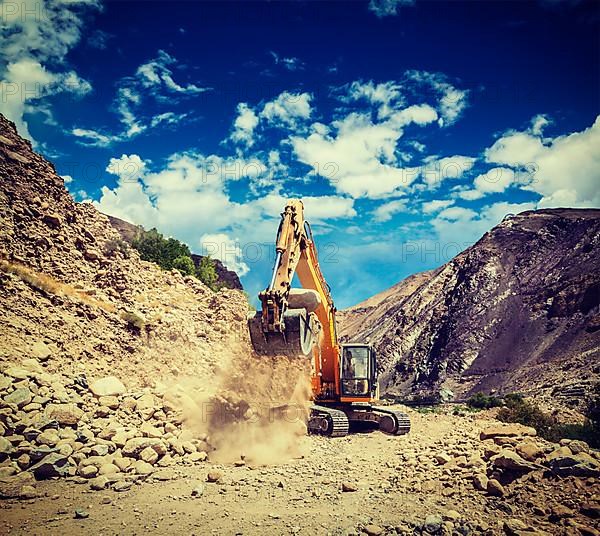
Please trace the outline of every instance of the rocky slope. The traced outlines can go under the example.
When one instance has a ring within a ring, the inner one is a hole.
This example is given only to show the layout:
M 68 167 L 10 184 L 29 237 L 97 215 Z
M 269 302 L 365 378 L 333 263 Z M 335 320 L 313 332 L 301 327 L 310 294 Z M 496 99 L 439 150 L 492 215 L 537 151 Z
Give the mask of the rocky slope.
M 218 277 L 218 282 L 227 288 L 241 290 L 243 287 L 236 272 L 229 270 L 219 259 L 212 259 L 215 265 L 215 269 Z M 119 233 L 124 241 L 131 245 L 134 240 L 137 236 L 139 232 L 144 227 L 135 225 L 114 216 L 107 215 L 110 223 Z M 192 254 L 192 258 L 196 266 L 198 266 L 203 256 Z
M 460 396 L 479 391 L 521 391 L 546 398 L 563 396 L 566 402 L 576 406 L 600 377 L 600 210 L 557 209 L 528 212 L 507 218 L 474 245 L 437 270 L 412 276 L 387 291 L 343 312 L 340 316 L 340 333 L 343 339 L 370 340 L 378 350 L 382 375 L 381 379 L 384 392 L 402 396 L 427 396 L 438 393 L 444 386 Z

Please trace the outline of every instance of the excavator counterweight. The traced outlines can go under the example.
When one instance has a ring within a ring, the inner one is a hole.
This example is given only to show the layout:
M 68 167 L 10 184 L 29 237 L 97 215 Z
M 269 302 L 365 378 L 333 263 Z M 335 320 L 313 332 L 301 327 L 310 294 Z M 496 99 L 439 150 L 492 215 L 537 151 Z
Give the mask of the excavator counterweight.
M 321 272 L 310 225 L 304 220 L 304 208 L 301 200 L 289 200 L 282 214 L 275 245 L 276 255 L 270 283 L 259 295 L 261 310 L 249 318 L 248 323 L 251 340 L 257 354 L 273 356 L 281 355 L 310 359 L 312 364 L 312 392 L 314 401 L 308 423 L 308 431 L 333 437 L 347 435 L 351 423 L 367 423 L 390 435 L 403 435 L 411 429 L 407 414 L 385 408 L 376 407 L 372 404 L 378 398 L 377 365 L 375 351 L 370 345 L 358 343 L 340 345 L 337 339 L 334 306 L 329 287 Z M 302 288 L 291 288 L 294 275 L 298 277 Z

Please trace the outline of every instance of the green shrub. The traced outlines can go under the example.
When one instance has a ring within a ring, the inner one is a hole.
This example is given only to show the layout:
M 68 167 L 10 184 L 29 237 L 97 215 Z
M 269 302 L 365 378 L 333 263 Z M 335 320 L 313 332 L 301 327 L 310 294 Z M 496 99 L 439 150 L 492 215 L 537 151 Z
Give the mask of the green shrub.
M 595 395 L 587 410 L 587 418 L 584 423 L 560 423 L 555 416 L 543 412 L 535 402 L 525 400 L 523 396 L 516 394 L 508 395 L 504 397 L 505 406 L 498 413 L 499 421 L 518 423 L 535 428 L 540 436 L 549 441 L 557 442 L 561 439 L 576 439 L 585 441 L 594 448 L 600 447 L 600 426 L 598 421 L 600 401 L 600 392 L 597 387 Z
M 218 290 L 217 282 L 218 278 L 214 261 L 208 256 L 205 256 L 201 258 L 197 268 L 196 269 L 196 277 L 202 281 L 206 285 L 213 290 Z
M 120 315 L 121 318 L 128 323 L 128 326 L 140 332 L 144 329 L 146 324 L 144 319 L 136 313 L 129 311 L 123 311 Z
M 185 256 L 180 256 L 173 260 L 172 267 L 178 270 L 185 275 L 195 275 L 195 266 L 193 261 L 191 257 Z
M 138 250 L 142 259 L 148 261 L 154 262 L 167 271 L 174 268 L 173 262 L 180 257 L 189 257 L 191 261 L 191 253 L 187 245 L 173 238 L 164 239 L 166 238 L 154 228 L 148 231 L 141 231 L 132 243 L 133 247 Z
M 503 404 L 503 400 L 500 398 L 482 393 L 476 393 L 469 398 L 466 402 L 467 406 L 478 409 L 487 409 L 495 407 L 501 407 Z

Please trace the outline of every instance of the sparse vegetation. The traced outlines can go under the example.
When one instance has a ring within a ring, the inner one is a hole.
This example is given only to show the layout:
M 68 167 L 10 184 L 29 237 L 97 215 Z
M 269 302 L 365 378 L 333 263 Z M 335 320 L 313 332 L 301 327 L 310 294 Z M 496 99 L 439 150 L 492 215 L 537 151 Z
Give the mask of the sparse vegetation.
M 573 424 L 559 422 L 556 417 L 541 410 L 535 402 L 526 400 L 522 395 L 512 394 L 504 396 L 504 407 L 498 412 L 498 419 L 504 422 L 514 422 L 535 428 L 540 436 L 550 441 L 556 442 L 563 438 L 570 439 L 579 439 L 585 441 L 591 446 L 600 448 L 600 387 L 596 386 L 594 397 L 588 408 L 586 422 Z
M 111 303 L 93 298 L 81 290 L 76 289 L 72 286 L 66 283 L 61 282 L 50 276 L 36 271 L 31 268 L 21 264 L 4 260 L 0 262 L 0 271 L 15 275 L 20 278 L 23 282 L 47 295 L 66 296 L 73 298 L 82 303 L 100 308 L 107 312 L 111 313 L 115 313 L 115 306 Z
M 467 406 L 471 408 L 480 409 L 487 409 L 495 407 L 500 407 L 503 405 L 503 401 L 501 398 L 489 395 L 482 393 L 476 393 L 469 398 L 466 402 Z
M 145 328 L 146 324 L 145 320 L 139 315 L 133 312 L 129 311 L 123 311 L 120 315 L 121 319 L 127 322 L 130 327 L 140 332 Z
M 112 256 L 116 252 L 120 252 L 125 258 L 129 258 L 129 246 L 124 240 L 120 239 L 106 241 L 103 248 L 105 256 Z
M 214 262 L 209 256 L 202 257 L 198 267 L 194 264 L 189 247 L 185 244 L 173 238 L 166 238 L 154 228 L 148 231 L 142 230 L 133 241 L 132 246 L 138 250 L 142 259 L 158 264 L 164 270 L 176 269 L 185 275 L 193 275 L 214 291 L 222 287 L 218 283 L 218 278 Z

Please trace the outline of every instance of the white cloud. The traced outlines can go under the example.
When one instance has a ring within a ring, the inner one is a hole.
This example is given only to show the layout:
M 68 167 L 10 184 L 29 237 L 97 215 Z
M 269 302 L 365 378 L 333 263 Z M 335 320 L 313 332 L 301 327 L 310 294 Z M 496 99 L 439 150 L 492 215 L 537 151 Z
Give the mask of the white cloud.
M 461 115 L 468 104 L 468 91 L 457 88 L 448 82 L 446 76 L 440 73 L 432 73 L 424 71 L 416 71 L 415 70 L 407 72 L 407 78 L 421 85 L 427 85 L 436 92 L 439 98 L 437 106 L 440 117 L 438 120 L 440 127 L 447 127 L 453 124 Z
M 484 152 L 486 161 L 514 168 L 519 172 L 524 169 L 533 171 L 515 177 L 521 188 L 541 195 L 540 207 L 562 206 L 566 203 L 573 207 L 581 207 L 600 206 L 600 153 L 597 149 L 600 145 L 600 115 L 592 126 L 582 131 L 553 138 L 544 138 L 533 133 L 534 128 L 531 132 L 508 132 Z
M 25 115 L 39 110 L 51 115 L 48 106 L 42 102 L 44 98 L 63 92 L 69 92 L 79 96 L 91 91 L 90 83 L 82 79 L 73 71 L 50 70 L 50 65 L 57 66 L 64 65 L 67 53 L 79 42 L 85 13 L 99 7 L 99 3 L 91 0 L 82 0 L 71 2 L 53 2 L 46 0 L 23 0 L 18 2 L 5 3 L 2 13 L 2 27 L 0 31 L 2 42 L 0 49 L 0 91 L 3 97 L 0 101 L 0 112 L 15 123 L 20 134 L 31 139 Z
M 382 119 L 387 117 L 391 114 L 393 110 L 398 109 L 404 102 L 401 91 L 401 86 L 395 82 L 390 81 L 382 83 L 376 84 L 372 80 L 367 82 L 359 81 L 355 81 L 340 88 L 345 92 L 338 97 L 341 101 L 346 102 L 365 100 L 371 104 L 378 106 L 378 117 Z
M 448 179 L 459 179 L 472 168 L 476 160 L 476 158 L 459 155 L 439 158 L 435 157 L 429 157 L 425 159 L 425 164 L 422 168 L 421 173 L 423 180 L 429 188 L 436 188 L 440 186 L 442 182 Z
M 305 64 L 299 58 L 295 57 L 285 57 L 278 54 L 270 50 L 270 55 L 272 56 L 273 60 L 276 65 L 282 65 L 286 69 L 290 71 L 296 71 L 305 69 Z
M 408 210 L 407 205 L 405 200 L 395 200 L 383 204 L 375 209 L 374 214 L 374 220 L 380 222 L 385 222 L 391 220 L 393 216 L 398 213 L 406 212 Z
M 396 167 L 395 149 L 398 140 L 402 135 L 402 127 L 413 121 L 427 121 L 426 113 L 421 107 L 410 107 L 411 111 L 391 117 L 387 122 L 373 123 L 367 114 L 351 113 L 341 120 L 335 121 L 331 125 L 336 134 L 315 130 L 306 137 L 291 136 L 290 140 L 295 154 L 299 161 L 311 166 L 314 172 L 323 175 L 337 191 L 355 197 L 377 197 L 391 193 L 398 188 L 405 189 L 418 177 L 418 169 Z M 429 114 L 429 120 L 434 120 L 434 114 Z
M 80 143 L 84 145 L 105 147 L 117 142 L 128 140 L 152 128 L 162 125 L 176 125 L 189 116 L 189 112 L 181 113 L 170 111 L 162 112 L 145 118 L 143 112 L 146 101 L 150 96 L 157 104 L 172 104 L 178 102 L 181 97 L 198 95 L 213 88 L 201 87 L 192 83 L 182 85 L 173 79 L 171 66 L 177 63 L 175 58 L 159 49 L 157 57 L 141 65 L 137 68 L 134 76 L 125 77 L 120 80 L 112 107 L 117 114 L 122 127 L 122 131 L 112 133 L 96 129 L 76 127 L 72 129 L 71 133 L 80 139 Z
M 254 143 L 254 131 L 260 121 L 254 110 L 249 107 L 247 103 L 239 103 L 237 107 L 237 112 L 238 114 L 234 122 L 233 129 L 230 139 L 235 143 L 241 143 L 250 148 Z
M 227 268 L 236 272 L 241 277 L 248 273 L 249 269 L 248 265 L 244 262 L 242 250 L 239 241 L 231 238 L 226 233 L 218 233 L 214 234 L 205 234 L 200 238 L 199 243 L 202 255 L 208 255 L 221 261 Z
M 284 91 L 275 99 L 266 103 L 260 113 L 260 118 L 275 126 L 295 128 L 301 120 L 306 120 L 310 118 L 311 112 L 311 104 L 312 96 L 308 93 L 292 93 Z
M 543 114 L 539 114 L 532 118 L 531 122 L 531 126 L 530 130 L 532 134 L 538 136 L 542 135 L 544 129 L 547 125 L 551 124 L 551 120 L 548 116 Z
M 485 173 L 477 176 L 474 181 L 475 189 L 482 193 L 498 193 L 503 192 L 514 182 L 515 174 L 513 170 L 509 168 L 496 167 L 490 169 Z
M 398 7 L 403 6 L 410 6 L 415 4 L 415 0 L 370 0 L 368 7 L 368 9 L 374 13 L 378 18 L 389 16 L 397 15 Z
M 149 88 L 159 93 L 164 89 L 171 92 L 196 95 L 210 90 L 213 88 L 206 87 L 202 87 L 192 83 L 181 85 L 174 81 L 172 69 L 168 67 L 177 63 L 176 59 L 163 50 L 159 50 L 157 57 L 139 66 L 136 72 L 136 77 L 143 87 Z
M 106 166 L 106 171 L 119 177 L 122 182 L 137 182 L 144 174 L 146 170 L 146 162 L 141 159 L 137 154 L 128 155 L 124 154 L 119 158 L 111 158 L 107 167 Z
M 456 206 L 452 206 L 443 210 L 438 214 L 437 219 L 447 220 L 452 221 L 469 221 L 476 217 L 477 213 L 470 209 Z
M 422 203 L 422 210 L 424 214 L 431 214 L 437 212 L 450 206 L 454 204 L 454 200 L 449 199 L 447 200 L 433 200 L 426 202 Z

